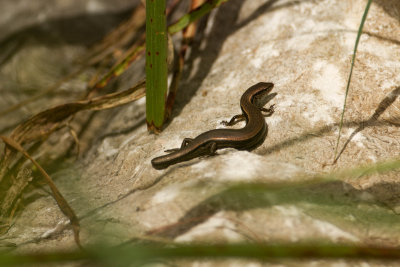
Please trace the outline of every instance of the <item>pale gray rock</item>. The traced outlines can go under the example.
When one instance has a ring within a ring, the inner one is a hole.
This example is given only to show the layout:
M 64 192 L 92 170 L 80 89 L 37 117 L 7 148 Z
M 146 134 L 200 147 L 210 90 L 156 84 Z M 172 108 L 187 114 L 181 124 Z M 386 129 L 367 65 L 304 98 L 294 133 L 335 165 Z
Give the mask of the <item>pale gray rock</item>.
M 399 113 L 400 63 L 400 3 L 396 1 L 373 1 L 360 42 L 349 95 L 339 152 L 346 145 L 336 165 L 332 165 L 340 118 L 355 40 L 366 2 L 362 0 L 281 1 L 231 0 L 212 12 L 188 56 L 172 119 L 160 135 L 148 134 L 144 121 L 145 101 L 141 100 L 115 111 L 102 113 L 107 120 L 92 142 L 89 150 L 76 167 L 52 173 L 58 185 L 81 219 L 83 245 L 100 241 L 116 244 L 138 237 L 143 238 L 149 234 L 178 242 L 301 241 L 313 239 L 349 243 L 399 246 L 400 228 L 398 213 L 400 188 L 396 173 L 355 178 L 345 177 L 340 181 L 254 193 L 246 190 L 234 197 L 225 192 L 226 183 L 251 182 L 275 183 L 280 182 L 297 182 L 306 176 L 364 164 L 370 164 L 396 156 L 400 150 L 398 123 Z M 219 151 L 217 156 L 196 159 L 159 171 L 152 168 L 150 161 L 153 157 L 164 154 L 164 150 L 181 146 L 182 138 L 193 137 L 207 130 L 224 127 L 219 123 L 240 112 L 239 98 L 249 86 L 261 81 L 274 82 L 277 95 L 272 102 L 277 107 L 274 115 L 267 118 L 269 133 L 264 143 L 251 152 L 228 149 Z M 20 250 L 29 251 L 57 247 L 74 247 L 73 237 L 66 220 L 50 196 L 43 194 L 25 207 L 6 236 L 8 241 L 17 244 Z

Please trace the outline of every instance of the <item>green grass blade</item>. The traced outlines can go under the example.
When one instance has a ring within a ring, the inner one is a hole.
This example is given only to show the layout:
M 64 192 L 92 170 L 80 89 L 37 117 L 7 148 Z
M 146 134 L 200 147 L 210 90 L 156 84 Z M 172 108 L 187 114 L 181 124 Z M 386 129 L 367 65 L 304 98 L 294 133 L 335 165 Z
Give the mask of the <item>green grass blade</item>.
M 168 88 L 167 79 L 168 72 L 167 59 L 168 51 L 167 42 L 167 35 L 165 5 L 165 0 L 147 0 L 146 3 L 146 87 L 146 120 L 149 131 L 160 132 L 165 119 L 165 105 Z M 168 27 L 169 34 L 182 30 L 190 24 L 208 13 L 212 10 L 228 0 L 209 0 L 198 8 L 180 18 L 178 22 Z
M 208 13 L 213 9 L 228 1 L 229 0 L 209 0 L 191 12 L 181 17 L 177 22 L 172 25 L 168 27 L 168 30 L 169 34 L 173 34 L 182 30 L 186 27 L 191 23 L 197 20 Z
M 138 56 L 144 49 L 144 46 L 138 46 L 137 48 L 124 58 L 122 62 L 118 64 L 114 67 L 102 78 L 92 87 L 95 88 L 101 88 L 106 86 L 111 79 L 119 76 L 127 70 L 131 64 Z
M 263 243 L 255 244 L 210 244 L 176 245 L 173 247 L 167 247 L 155 245 L 132 245 L 117 249 L 109 248 L 65 252 L 10 255 L 0 255 L 0 263 L 3 266 L 17 266 L 29 264 L 34 264 L 67 263 L 87 261 L 85 264 L 92 263 L 99 263 L 106 266 L 129 266 L 133 264 L 135 266 L 160 260 L 187 259 L 208 259 L 220 259 L 237 258 L 257 260 L 263 261 L 282 258 L 291 259 L 360 259 L 364 260 L 371 259 L 400 260 L 400 248 L 395 248 L 375 247 L 359 245 L 348 245 L 310 242 L 308 243 L 287 243 L 267 244 Z
M 149 131 L 159 132 L 160 131 L 164 121 L 165 102 L 167 93 L 167 57 L 168 53 L 167 40 L 166 15 L 166 0 L 147 0 L 146 3 L 146 120 Z
M 362 34 L 362 32 L 368 13 L 372 0 L 368 0 L 368 2 L 364 11 L 362 19 L 359 27 L 355 44 L 352 58 L 350 71 L 346 88 L 344 103 L 340 121 L 339 132 L 336 145 L 334 156 L 335 160 L 333 161 L 336 162 L 337 161 L 337 157 L 336 159 L 340 139 L 341 135 L 341 131 L 343 126 L 344 115 L 346 107 L 347 99 L 350 86 L 353 69 L 356 57 L 356 54 L 360 38 Z

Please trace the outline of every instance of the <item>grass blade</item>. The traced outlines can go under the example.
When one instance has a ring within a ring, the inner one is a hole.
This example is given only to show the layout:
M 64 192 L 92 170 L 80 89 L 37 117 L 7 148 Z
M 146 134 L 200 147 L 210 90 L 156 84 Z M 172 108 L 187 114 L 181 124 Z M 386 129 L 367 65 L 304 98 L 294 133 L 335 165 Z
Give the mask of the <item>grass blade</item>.
M 368 0 L 368 2 L 364 11 L 362 19 L 359 27 L 355 44 L 352 58 L 350 71 L 346 88 L 344 103 L 342 112 L 341 117 L 338 136 L 334 155 L 334 163 L 336 163 L 338 159 L 337 157 L 337 153 L 340 139 L 341 135 L 341 131 L 343 126 L 344 115 L 346 107 L 347 99 L 351 81 L 353 70 L 354 65 L 356 57 L 356 54 L 360 38 L 362 34 L 362 32 L 368 13 L 372 0 Z
M 165 0 L 147 0 L 146 3 L 146 120 L 149 131 L 160 132 L 162 126 L 164 121 L 166 96 L 167 94 L 167 61 L 168 49 L 166 21 L 166 5 Z
M 177 22 L 172 25 L 168 27 L 168 30 L 169 34 L 173 34 L 182 30 L 186 27 L 191 23 L 197 20 L 211 11 L 211 10 L 228 1 L 229 0 L 209 0 L 191 12 L 181 17 Z

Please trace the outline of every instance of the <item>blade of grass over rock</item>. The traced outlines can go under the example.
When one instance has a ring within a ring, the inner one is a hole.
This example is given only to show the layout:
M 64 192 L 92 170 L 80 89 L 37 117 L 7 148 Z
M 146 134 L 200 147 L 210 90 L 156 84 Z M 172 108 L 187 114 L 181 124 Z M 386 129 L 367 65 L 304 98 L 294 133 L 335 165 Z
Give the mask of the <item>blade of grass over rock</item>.
M 237 258 L 265 261 L 273 259 L 339 259 L 371 259 L 394 260 L 400 259 L 400 252 L 399 248 L 376 247 L 361 245 L 348 245 L 323 243 L 314 241 L 315 242 L 288 244 L 289 243 L 267 244 L 263 243 L 255 244 L 206 244 L 184 245 L 177 245 L 173 247 L 166 247 L 158 245 L 132 245 L 117 249 L 113 248 L 98 248 L 87 250 L 57 252 L 21 254 L 16 255 L 4 254 L 0 255 L 0 263 L 4 266 L 18 266 L 27 264 L 62 263 L 68 263 L 86 261 L 85 264 L 92 263 L 99 263 L 106 266 L 129 266 L 133 264 L 139 265 L 160 260 L 185 259 L 222 259 Z
M 197 30 L 197 23 L 193 22 L 186 27 L 182 31 L 182 38 L 181 43 L 180 50 L 177 54 L 177 59 L 173 71 L 172 80 L 170 85 L 168 97 L 166 103 L 166 120 L 171 116 L 172 110 L 174 104 L 183 70 L 186 52 L 191 45 Z M 195 10 L 205 2 L 205 0 L 192 0 L 190 10 L 191 11 Z
M 79 221 L 74 211 L 70 206 L 66 200 L 58 189 L 53 181 L 47 173 L 19 144 L 12 139 L 4 136 L 0 136 L 4 143 L 23 154 L 26 158 L 30 160 L 40 172 L 53 193 L 53 196 L 61 210 L 69 219 L 71 224 L 73 228 L 75 242 L 81 249 L 81 245 L 79 237 L 80 226 Z
M 144 96 L 145 92 L 145 81 L 142 81 L 133 87 L 127 90 L 120 92 L 106 95 L 88 100 L 84 100 L 60 105 L 37 114 L 15 128 L 9 137 L 0 136 L 0 140 L 7 144 L 2 155 L 0 157 L 0 193 L 0 230 L 5 228 L 2 220 L 8 221 L 13 216 L 14 208 L 17 203 L 16 199 L 31 180 L 30 175 L 23 175 L 25 168 L 21 169 L 24 160 L 20 158 L 19 153 L 21 153 L 35 165 L 49 183 L 53 191 L 56 198 L 57 202 L 64 213 L 69 216 L 72 222 L 76 220 L 68 206 L 52 183 L 50 178 L 45 172 L 30 155 L 53 133 L 62 128 L 66 127 L 72 116 L 78 112 L 85 110 L 102 110 L 124 105 Z M 6 186 L 10 179 L 18 179 L 22 179 L 18 184 L 14 183 L 11 189 Z M 28 149 L 24 150 L 23 146 L 28 147 Z M 13 189 L 13 192 L 8 191 Z
M 146 3 L 146 121 L 148 126 L 148 130 L 154 132 L 160 132 L 162 126 L 164 121 L 165 111 L 165 103 L 167 92 L 167 75 L 168 70 L 167 61 L 168 49 L 166 21 L 166 5 L 165 0 L 147 0 Z
M 175 23 L 172 25 L 168 27 L 168 32 L 169 34 L 173 34 L 178 32 L 182 30 L 186 27 L 191 23 L 199 19 L 203 16 L 210 12 L 213 9 L 228 1 L 229 0 L 209 0 L 194 10 L 183 16 Z
M 341 135 L 341 131 L 343 126 L 344 115 L 346 107 L 347 99 L 348 94 L 350 86 L 353 70 L 354 65 L 356 57 L 356 54 L 360 38 L 362 34 L 362 32 L 368 13 L 372 0 L 368 0 L 366 7 L 363 14 L 361 22 L 359 27 L 355 44 L 352 58 L 350 71 L 346 88 L 345 97 L 341 117 L 338 136 L 334 155 L 334 164 L 338 160 L 337 155 L 338 148 Z
M 140 56 L 140 54 L 144 49 L 144 45 L 141 45 L 134 48 L 121 62 L 117 64 L 103 77 L 95 84 L 88 94 L 89 95 L 96 89 L 105 87 L 111 79 L 120 76 L 124 71 L 128 69 L 128 68 L 134 60 Z

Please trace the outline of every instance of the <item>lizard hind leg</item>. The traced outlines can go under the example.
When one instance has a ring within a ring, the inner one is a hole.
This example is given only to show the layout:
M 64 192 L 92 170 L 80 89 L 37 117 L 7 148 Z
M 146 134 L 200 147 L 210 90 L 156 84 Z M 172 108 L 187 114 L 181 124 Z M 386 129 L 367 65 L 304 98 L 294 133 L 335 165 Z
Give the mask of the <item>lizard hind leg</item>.
M 206 148 L 207 152 L 207 155 L 212 156 L 218 154 L 216 153 L 217 147 L 217 146 L 216 142 L 212 142 L 208 144 L 207 144 Z
M 229 122 L 224 120 L 220 123 L 226 126 L 230 126 L 234 125 L 240 121 L 241 121 L 245 120 L 245 116 L 243 114 L 240 114 L 233 116 Z

